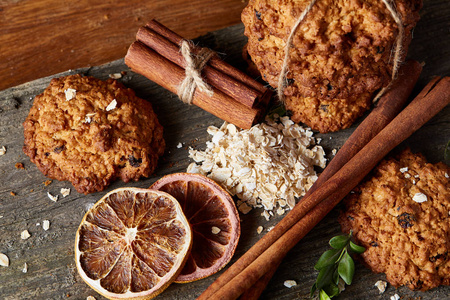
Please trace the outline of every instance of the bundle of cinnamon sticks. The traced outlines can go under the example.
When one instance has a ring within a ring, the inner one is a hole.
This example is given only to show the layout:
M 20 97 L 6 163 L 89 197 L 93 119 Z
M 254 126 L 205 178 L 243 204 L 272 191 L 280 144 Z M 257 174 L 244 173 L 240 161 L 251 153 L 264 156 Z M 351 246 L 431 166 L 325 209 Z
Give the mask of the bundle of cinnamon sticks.
M 222 119 L 246 130 L 259 121 L 264 114 L 273 92 L 247 75 L 223 61 L 219 57 L 215 56 L 210 59 L 202 70 L 203 79 L 213 90 L 213 96 L 196 89 L 193 96 L 192 103 Z M 183 38 L 156 21 L 152 20 L 145 26 L 140 28 L 136 36 L 136 41 L 131 45 L 125 58 L 125 63 L 134 71 L 144 76 L 176 94 L 178 88 L 185 77 L 186 62 L 180 51 L 180 45 L 184 40 Z M 199 52 L 199 48 L 194 47 L 192 51 L 193 56 Z
M 438 78 L 433 79 L 413 101 L 403 111 L 399 112 L 405 103 L 421 71 L 420 63 L 410 61 L 400 70 L 398 79 L 391 85 L 390 89 L 379 101 L 378 105 L 347 141 L 326 169 L 308 194 L 269 232 L 231 266 L 202 293 L 198 299 L 236 299 L 242 295 L 241 299 L 257 299 L 273 273 L 289 250 L 295 245 L 327 214 L 393 149 L 428 121 L 441 110 L 450 103 L 450 77 Z

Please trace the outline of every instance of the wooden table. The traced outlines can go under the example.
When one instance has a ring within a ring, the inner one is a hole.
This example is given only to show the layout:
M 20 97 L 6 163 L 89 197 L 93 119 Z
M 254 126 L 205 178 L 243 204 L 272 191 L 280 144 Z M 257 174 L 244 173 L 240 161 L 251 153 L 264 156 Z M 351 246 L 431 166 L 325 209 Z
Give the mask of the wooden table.
M 223 122 L 197 107 L 184 105 L 172 94 L 134 73 L 119 59 L 103 65 L 79 69 L 38 79 L 19 86 L 0 91 L 0 145 L 7 148 L 6 154 L 0 157 L 0 252 L 7 254 L 10 259 L 10 267 L 0 267 L 0 298 L 9 300 L 16 299 L 85 299 L 90 295 L 103 299 L 81 280 L 75 268 L 73 244 L 76 230 L 88 207 L 108 191 L 121 186 L 147 187 L 163 175 L 185 170 L 190 161 L 187 148 L 177 148 L 177 143 L 203 150 L 209 137 L 205 129 L 210 125 L 220 126 Z M 127 72 L 121 81 L 153 104 L 164 127 L 167 149 L 156 173 L 152 177 L 133 183 L 114 182 L 106 191 L 85 196 L 77 193 L 72 187 L 70 195 L 53 203 L 47 196 L 47 192 L 58 195 L 61 188 L 71 187 L 70 183 L 54 181 L 47 186 L 43 183 L 47 180 L 22 152 L 23 134 L 21 124 L 26 117 L 34 97 L 45 89 L 52 77 L 76 73 L 81 73 L 105 79 L 111 74 L 121 71 Z M 337 222 L 339 207 L 333 211 L 288 254 L 261 299 L 308 299 L 309 290 L 317 275 L 312 266 L 327 247 L 327 241 L 341 231 Z M 414 38 L 408 56 L 426 63 L 414 95 L 435 75 L 448 75 L 450 71 L 450 34 L 449 27 L 450 3 L 446 0 L 426 0 L 421 14 L 422 18 L 414 32 Z M 386 277 L 382 274 L 374 274 L 357 262 L 357 270 L 353 284 L 338 299 L 387 299 L 396 293 L 406 299 L 450 299 L 450 287 L 440 287 L 428 292 L 414 292 L 404 288 L 396 289 L 390 286 L 383 295 L 379 295 L 373 283 Z M 450 138 L 450 107 L 446 108 L 396 149 L 407 146 L 424 154 L 432 162 L 443 161 L 444 146 Z M 225 60 L 245 70 L 245 64 L 241 58 L 241 50 L 245 42 L 242 25 L 236 25 L 212 33 L 200 38 L 198 42 L 226 54 Z M 282 218 L 277 216 L 268 222 L 260 215 L 261 211 L 254 210 L 246 215 L 242 215 L 242 236 L 233 261 L 240 256 L 261 237 L 255 232 L 259 224 L 268 229 Z M 156 299 L 195 299 L 218 275 L 214 276 L 185 285 L 173 284 Z M 315 135 L 323 138 L 322 145 L 328 153 L 341 146 L 357 125 L 336 133 Z M 32 67 L 30 72 L 41 77 L 47 66 L 47 60 Z M 175 29 L 181 28 L 180 24 L 186 25 L 185 14 L 181 14 L 168 25 L 178 24 Z M 9 1 L 0 14 L 4 14 L 15 5 L 32 1 Z M 283 282 L 289 279 L 296 280 L 298 285 L 291 288 L 284 287 Z M 26 229 L 32 234 L 28 240 L 21 240 L 20 233 Z M 133 24 L 129 39 L 131 40 L 142 20 Z M 42 229 L 42 220 L 49 220 L 51 225 L 47 232 Z M 17 31 L 26 30 L 29 23 L 17 26 Z M 15 168 L 16 162 L 23 162 L 25 170 Z M 49 36 L 40 36 L 38 40 L 47 41 Z M 23 272 L 25 262 L 28 267 L 27 273 Z M 88 1 L 80 1 L 80 6 Z M 60 27 L 61 34 L 66 30 Z M 35 6 L 40 1 L 33 1 Z

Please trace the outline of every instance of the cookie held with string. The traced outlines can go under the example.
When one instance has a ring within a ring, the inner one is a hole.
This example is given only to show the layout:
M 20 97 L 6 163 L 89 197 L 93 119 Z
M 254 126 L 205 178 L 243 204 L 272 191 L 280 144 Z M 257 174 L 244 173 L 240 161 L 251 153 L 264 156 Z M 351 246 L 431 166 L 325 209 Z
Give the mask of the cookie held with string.
M 102 190 L 118 177 L 126 182 L 148 176 L 155 170 L 159 157 L 164 153 L 165 143 L 163 137 L 163 130 L 149 102 L 137 97 L 134 92 L 112 78 L 104 81 L 91 77 L 84 77 L 80 75 L 71 75 L 66 77 L 54 78 L 44 92 L 36 97 L 28 116 L 24 122 L 24 152 L 43 174 L 53 179 L 70 181 L 78 192 L 85 194 Z
M 305 0 L 299 1 L 251 0 L 242 13 L 242 20 L 245 26 L 245 34 L 248 38 L 247 52 L 263 77 L 273 88 L 278 86 L 287 109 L 292 112 L 292 119 L 296 122 L 302 122 L 314 129 L 323 132 L 336 131 L 348 127 L 359 117 L 371 107 L 373 98 L 378 91 L 388 86 L 392 78 L 396 76 L 397 68 L 404 59 L 411 39 L 411 32 L 419 19 L 419 10 L 422 4 L 420 0 L 379 0 L 355 1 Z

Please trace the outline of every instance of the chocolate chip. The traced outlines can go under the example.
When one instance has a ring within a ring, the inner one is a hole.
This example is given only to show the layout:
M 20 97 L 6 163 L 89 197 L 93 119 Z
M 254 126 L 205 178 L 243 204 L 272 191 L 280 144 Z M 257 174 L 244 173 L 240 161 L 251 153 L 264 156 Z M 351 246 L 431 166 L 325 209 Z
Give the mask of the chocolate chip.
M 55 148 L 54 149 L 53 151 L 58 154 L 62 152 L 65 148 L 65 145 L 61 145 L 63 146 L 59 146 Z
M 415 221 L 416 221 L 415 217 L 407 213 L 404 213 L 397 217 L 398 222 L 401 227 L 405 229 L 413 226 Z
M 378 247 L 379 246 L 377 242 L 375 241 L 373 241 L 369 244 L 373 247 Z
M 48 152 L 46 152 L 43 154 L 47 157 L 51 154 Z
M 142 162 L 142 158 L 140 158 L 138 159 L 131 155 L 129 155 L 128 160 L 130 165 L 134 167 L 139 167 Z
M 261 13 L 256 10 L 253 11 L 255 11 L 255 15 L 258 20 L 262 20 L 261 15 Z
M 328 82 L 327 87 L 328 91 L 329 91 L 333 89 L 333 86 L 329 83 Z

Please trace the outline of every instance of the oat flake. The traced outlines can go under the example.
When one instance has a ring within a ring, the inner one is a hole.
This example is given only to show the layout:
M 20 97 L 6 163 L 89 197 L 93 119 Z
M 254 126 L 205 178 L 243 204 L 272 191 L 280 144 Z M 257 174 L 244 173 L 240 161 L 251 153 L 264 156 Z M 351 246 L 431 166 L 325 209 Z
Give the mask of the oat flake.
M 398 294 L 394 294 L 394 295 L 390 297 L 390 300 L 400 300 L 400 298 Z
M 65 95 L 66 102 L 67 101 L 74 99 L 76 96 L 76 90 L 71 88 L 69 88 L 64 91 Z
M 220 233 L 221 229 L 215 226 L 212 226 L 211 231 L 213 234 L 216 234 Z
M 284 282 L 284 286 L 290 288 L 296 286 L 297 284 L 295 280 L 287 280 Z
M 27 231 L 29 230 L 25 230 L 21 232 L 21 239 L 25 240 L 29 238 L 31 236 L 29 232 Z
M 387 282 L 385 281 L 380 280 L 376 282 L 374 286 L 376 286 L 378 288 L 379 292 L 379 294 L 381 294 L 385 292 L 387 286 Z
M 264 229 L 263 226 L 258 226 L 257 229 L 257 233 L 260 234 L 263 230 Z
M 114 74 L 109 74 L 109 77 L 113 79 L 118 79 L 122 78 L 122 74 L 120 73 L 112 73 Z
M 201 151 L 190 148 L 189 157 L 195 161 L 189 165 L 187 172 L 202 174 L 216 181 L 232 195 L 240 199 L 237 204 L 239 210 L 243 213 L 247 213 L 253 208 L 262 207 L 267 211 L 281 213 L 293 208 L 296 202 L 296 198 L 303 196 L 316 180 L 317 176 L 313 166 L 325 167 L 326 160 L 323 148 L 316 143 L 311 130 L 296 124 L 286 116 L 273 120 L 267 117 L 264 123 L 258 124 L 247 130 L 241 130 L 234 125 L 226 122 L 219 128 L 212 126 L 208 127 L 207 131 L 211 136 L 211 141 L 206 142 L 206 149 Z M 279 210 L 282 202 L 286 206 Z M 269 215 L 264 215 L 267 219 Z
M 403 167 L 405 168 L 400 168 L 400 172 L 403 173 L 404 173 L 408 171 L 408 167 Z
M 48 220 L 44 220 L 42 226 L 45 231 L 47 231 L 49 229 L 50 225 L 50 221 Z
M 1 253 L 0 254 L 0 266 L 8 267 L 9 265 L 9 259 L 5 254 Z
M 110 111 L 116 108 L 117 104 L 117 102 L 115 98 L 114 100 L 112 100 L 106 108 L 105 110 L 108 111 Z
M 427 196 L 425 194 L 421 193 L 416 193 L 413 197 L 413 201 L 417 202 L 418 203 L 422 203 L 427 201 Z
M 69 195 L 70 195 L 71 189 L 69 188 L 61 188 L 60 192 L 63 197 L 65 197 Z
M 47 194 L 50 200 L 54 201 L 55 203 L 58 199 L 58 195 L 55 196 L 51 194 L 48 192 L 47 193 Z

